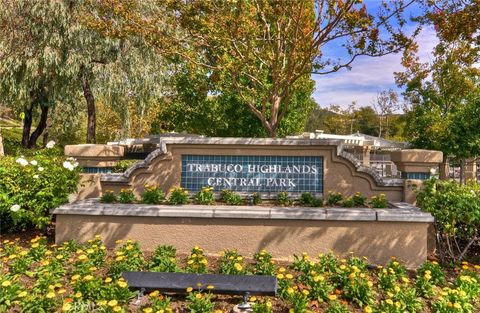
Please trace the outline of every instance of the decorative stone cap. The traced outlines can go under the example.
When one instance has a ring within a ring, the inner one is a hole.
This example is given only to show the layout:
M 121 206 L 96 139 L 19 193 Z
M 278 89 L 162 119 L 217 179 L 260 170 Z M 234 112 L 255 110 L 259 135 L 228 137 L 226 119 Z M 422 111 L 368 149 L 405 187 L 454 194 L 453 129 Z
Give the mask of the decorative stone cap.
M 391 152 L 391 161 L 395 163 L 400 171 L 405 172 L 419 172 L 428 173 L 432 167 L 436 166 L 442 162 L 443 158 L 443 153 L 440 151 L 431 150 L 415 149 L 409 149 L 407 150 L 399 150 Z
M 123 146 L 119 146 L 98 144 L 82 144 L 78 145 L 69 145 L 65 146 L 65 155 L 77 158 L 120 158 L 124 156 L 124 152 L 125 148 Z
M 391 222 L 417 222 L 430 223 L 434 221 L 432 215 L 406 203 L 392 203 L 393 208 L 383 209 L 357 208 L 339 208 L 281 207 L 252 206 L 194 205 L 180 205 L 176 206 L 170 205 L 124 204 L 110 204 L 100 203 L 98 199 L 89 199 L 64 205 L 55 209 L 52 214 L 63 215 L 92 215 L 125 216 L 166 217 L 199 218 L 222 218 L 245 219 L 279 219 L 302 220 L 347 221 L 368 221 Z

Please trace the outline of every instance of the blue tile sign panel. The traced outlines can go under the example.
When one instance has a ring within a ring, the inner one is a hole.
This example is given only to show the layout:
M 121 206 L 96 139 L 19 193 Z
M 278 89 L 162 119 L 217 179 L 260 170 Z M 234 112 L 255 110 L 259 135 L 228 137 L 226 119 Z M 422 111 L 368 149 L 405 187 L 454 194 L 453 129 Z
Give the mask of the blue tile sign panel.
M 212 186 L 217 191 L 228 189 L 240 192 L 260 192 L 265 193 L 285 191 L 302 193 L 301 192 L 323 193 L 323 157 L 315 156 L 255 156 L 225 155 L 182 155 L 182 165 L 181 186 L 190 191 L 197 191 L 206 186 Z

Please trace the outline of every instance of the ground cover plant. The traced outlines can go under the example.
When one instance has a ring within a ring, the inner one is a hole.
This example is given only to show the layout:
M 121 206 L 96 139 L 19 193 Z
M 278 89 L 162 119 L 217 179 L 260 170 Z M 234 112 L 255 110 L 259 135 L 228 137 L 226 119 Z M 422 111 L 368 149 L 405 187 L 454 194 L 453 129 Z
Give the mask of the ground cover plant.
M 126 270 L 139 270 L 204 273 L 275 275 L 278 281 L 278 297 L 250 297 L 254 312 L 364 312 L 371 313 L 390 312 L 394 313 L 413 312 L 460 312 L 473 313 L 479 310 L 480 280 L 480 266 L 464 262 L 460 267 L 446 270 L 434 261 L 426 261 L 417 271 L 408 271 L 399 260 L 393 259 L 384 266 L 371 266 L 367 259 L 351 255 L 345 259 L 330 253 L 311 256 L 305 253 L 293 256 L 293 262 L 277 262 L 269 252 L 261 250 L 250 259 L 235 250 L 222 251 L 219 257 L 211 257 L 199 246 L 194 247 L 189 255 L 179 255 L 173 246 L 158 246 L 152 254 L 144 253 L 137 242 L 117 240 L 115 249 L 107 249 L 99 235 L 85 243 L 81 244 L 71 240 L 60 245 L 48 244 L 46 237 L 36 237 L 28 241 L 16 239 L 2 241 L 0 245 L 0 257 L 4 265 L 0 269 L 0 312 L 144 312 L 228 312 L 241 301 L 241 297 L 216 295 L 211 292 L 216 286 L 191 286 L 182 294 L 164 295 L 157 290 L 139 298 L 136 292 L 129 291 L 127 282 L 119 275 Z

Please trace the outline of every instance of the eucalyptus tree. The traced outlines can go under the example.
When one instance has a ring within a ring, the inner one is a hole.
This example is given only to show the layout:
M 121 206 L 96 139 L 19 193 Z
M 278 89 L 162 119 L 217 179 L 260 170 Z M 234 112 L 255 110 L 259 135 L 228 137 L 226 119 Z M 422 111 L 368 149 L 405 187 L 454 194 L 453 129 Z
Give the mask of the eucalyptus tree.
M 263 0 L 241 1 L 178 0 L 156 1 L 154 6 L 146 8 L 141 0 L 111 1 L 90 0 L 91 8 L 87 13 L 89 26 L 113 37 L 136 36 L 144 38 L 161 54 L 180 58 L 194 68 L 207 68 L 212 76 L 218 79 L 220 92 L 235 92 L 251 113 L 260 121 L 268 136 L 275 137 L 283 119 L 291 108 L 292 88 L 300 79 L 310 76 L 312 71 L 319 74 L 328 74 L 351 66 L 359 56 L 379 56 L 400 51 L 412 41 L 403 33 L 402 26 L 406 23 L 401 13 L 415 0 L 381 3 L 379 10 L 367 10 L 367 6 L 358 0 L 267 1 Z M 347 56 L 339 60 L 336 56 L 327 56 L 325 46 L 333 43 L 343 50 L 340 54 Z M 397 19 L 397 23 L 390 22 Z
M 34 1 L 22 0 L 16 1 L 0 0 L 0 26 L 0 92 L 3 102 L 18 112 L 22 112 L 23 122 L 22 145 L 30 148 L 35 146 L 37 140 L 46 128 L 49 111 L 60 101 L 68 102 L 75 86 L 79 70 L 77 62 L 68 52 L 71 41 L 71 21 L 69 17 L 72 3 L 65 1 Z M 38 115 L 38 122 L 32 133 L 32 124 Z

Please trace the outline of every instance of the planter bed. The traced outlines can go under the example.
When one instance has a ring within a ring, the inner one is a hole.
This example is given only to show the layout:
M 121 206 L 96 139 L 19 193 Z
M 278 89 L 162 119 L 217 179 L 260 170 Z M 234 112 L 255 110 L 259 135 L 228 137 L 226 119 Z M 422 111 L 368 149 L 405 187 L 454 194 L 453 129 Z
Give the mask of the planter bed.
M 312 254 L 331 251 L 343 255 L 353 252 L 358 255 L 367 256 L 375 264 L 385 264 L 393 254 L 405 262 L 408 267 L 417 267 L 425 260 L 430 249 L 429 230 L 433 219 L 431 215 L 404 203 L 393 203 L 392 208 L 384 209 L 356 208 L 318 208 L 290 207 L 199 205 L 186 205 L 104 204 L 95 199 L 90 199 L 62 206 L 52 211 L 56 218 L 56 243 L 74 239 L 83 242 L 97 234 L 102 235 L 107 245 L 112 247 L 116 239 L 133 239 L 139 241 L 143 249 L 151 251 L 159 244 L 168 244 L 176 246 L 179 252 L 186 253 L 195 245 L 201 245 L 211 252 L 216 252 L 228 248 L 235 248 L 244 254 L 252 254 L 262 249 L 270 250 L 278 259 L 289 259 L 292 254 L 305 251 Z

